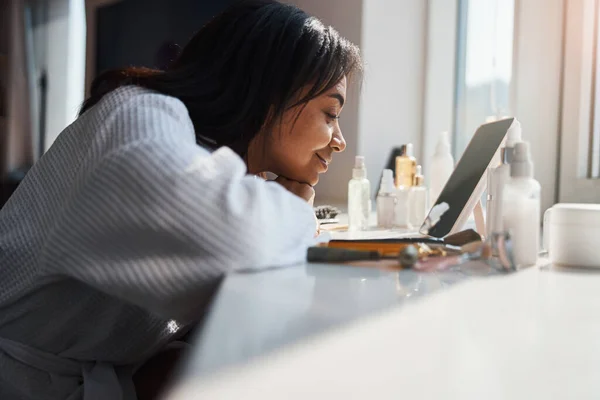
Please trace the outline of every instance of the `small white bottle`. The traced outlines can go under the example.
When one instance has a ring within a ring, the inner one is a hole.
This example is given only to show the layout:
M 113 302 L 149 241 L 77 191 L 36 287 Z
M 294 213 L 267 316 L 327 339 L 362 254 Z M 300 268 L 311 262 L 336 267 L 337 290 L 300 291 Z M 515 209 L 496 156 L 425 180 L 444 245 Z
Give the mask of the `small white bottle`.
M 455 166 L 453 157 L 451 151 L 448 132 L 440 132 L 432 160 L 430 176 L 430 196 L 429 196 L 432 206 L 438 198 L 453 171 Z
M 410 222 L 410 186 L 405 186 L 401 184 L 401 185 L 396 188 L 396 197 L 395 216 L 394 227 L 408 230 L 412 229 Z M 405 176 L 401 173 L 399 177 L 397 174 L 397 181 L 401 183 L 405 181 Z
M 533 177 L 533 166 L 527 142 L 520 142 L 515 144 L 510 167 L 510 178 L 504 189 L 502 210 L 504 229 L 511 233 L 514 261 L 519 266 L 528 266 L 536 264 L 539 251 L 539 244 L 541 228 L 540 213 L 540 200 L 541 186 Z
M 424 184 L 424 177 L 422 173 L 422 166 L 418 165 L 416 168 L 416 172 L 413 185 L 410 189 L 410 203 L 409 207 L 410 215 L 409 222 L 412 227 L 417 228 L 422 225 L 426 217 L 429 206 L 428 199 L 428 191 Z
M 490 239 L 493 233 L 503 231 L 502 216 L 502 203 L 504 188 L 510 177 L 510 164 L 513 157 L 514 147 L 516 143 L 521 142 L 522 134 L 521 123 L 515 118 L 507 133 L 505 145 L 501 150 L 501 155 L 500 164 L 496 167 L 490 168 L 488 172 L 486 212 L 486 237 Z
M 350 231 L 365 230 L 368 228 L 368 223 L 371 209 L 370 190 L 370 184 L 367 178 L 367 173 L 365 165 L 365 161 L 363 156 L 355 156 L 355 165 L 352 172 L 352 178 L 349 182 L 348 187 L 348 222 Z
M 394 220 L 396 200 L 396 189 L 394 185 L 393 171 L 390 169 L 384 169 L 382 175 L 379 193 L 377 196 L 377 216 L 378 226 L 381 228 L 388 229 L 392 228 L 394 224 Z

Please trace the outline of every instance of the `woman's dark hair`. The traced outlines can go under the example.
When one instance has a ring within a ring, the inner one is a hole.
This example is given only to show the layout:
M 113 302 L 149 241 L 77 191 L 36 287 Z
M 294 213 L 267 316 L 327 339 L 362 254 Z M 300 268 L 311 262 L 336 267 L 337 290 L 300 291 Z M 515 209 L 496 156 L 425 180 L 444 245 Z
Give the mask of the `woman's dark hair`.
M 180 99 L 187 108 L 195 129 L 198 143 L 210 147 L 229 146 L 241 155 L 245 155 L 250 141 L 265 126 L 271 123 L 287 109 L 304 104 L 332 88 L 344 77 L 361 71 L 362 64 L 358 48 L 338 34 L 332 27 L 328 27 L 296 7 L 271 0 L 245 0 L 237 3 L 213 19 L 197 32 L 171 65 L 165 71 L 134 67 L 104 72 L 93 81 L 90 97 L 83 104 L 81 114 L 93 106 L 108 92 L 124 85 L 138 85 Z M 306 87 L 311 88 L 299 99 Z

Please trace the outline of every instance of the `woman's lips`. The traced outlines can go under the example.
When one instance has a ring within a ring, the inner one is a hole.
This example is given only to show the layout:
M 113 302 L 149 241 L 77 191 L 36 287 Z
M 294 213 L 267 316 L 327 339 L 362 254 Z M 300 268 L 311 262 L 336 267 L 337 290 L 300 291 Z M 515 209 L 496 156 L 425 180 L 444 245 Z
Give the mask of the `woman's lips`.
M 323 166 L 325 170 L 326 171 L 327 171 L 329 163 L 329 162 L 322 157 L 318 154 L 316 154 L 317 157 Z

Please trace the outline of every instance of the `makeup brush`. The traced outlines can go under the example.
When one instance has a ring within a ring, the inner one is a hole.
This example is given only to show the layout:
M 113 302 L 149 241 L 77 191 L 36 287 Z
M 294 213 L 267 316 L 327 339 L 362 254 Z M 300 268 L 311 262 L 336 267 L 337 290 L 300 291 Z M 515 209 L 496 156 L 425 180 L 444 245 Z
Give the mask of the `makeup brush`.
M 321 205 L 323 206 L 318 206 L 314 208 L 315 215 L 321 224 L 328 224 L 337 223 L 340 221 L 336 217 L 339 215 L 340 211 L 339 209 L 333 206 L 329 205 Z

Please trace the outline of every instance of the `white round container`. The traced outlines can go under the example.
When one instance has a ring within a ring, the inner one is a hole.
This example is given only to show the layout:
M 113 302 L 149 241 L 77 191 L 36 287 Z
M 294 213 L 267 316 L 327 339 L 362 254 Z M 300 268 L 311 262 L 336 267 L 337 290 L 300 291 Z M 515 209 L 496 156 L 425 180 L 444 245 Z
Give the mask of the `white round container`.
M 544 248 L 548 251 L 550 260 L 555 265 L 594 268 L 600 268 L 600 204 L 557 204 L 544 213 L 544 236 L 543 240 Z

